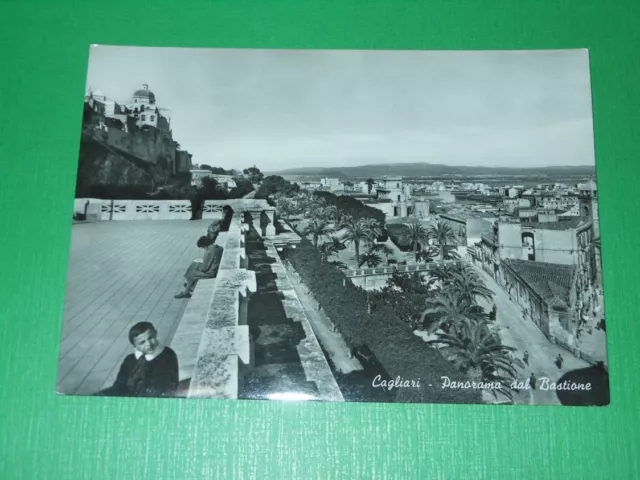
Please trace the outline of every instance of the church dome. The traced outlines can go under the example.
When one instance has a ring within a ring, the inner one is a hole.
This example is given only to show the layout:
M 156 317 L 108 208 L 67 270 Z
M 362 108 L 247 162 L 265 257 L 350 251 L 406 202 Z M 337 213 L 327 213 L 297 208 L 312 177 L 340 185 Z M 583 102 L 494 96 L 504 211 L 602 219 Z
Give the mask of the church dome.
M 142 89 L 136 90 L 133 95 L 134 100 L 135 99 L 141 99 L 148 100 L 149 103 L 155 103 L 155 96 L 153 92 L 152 92 L 148 89 L 148 85 L 144 84 Z

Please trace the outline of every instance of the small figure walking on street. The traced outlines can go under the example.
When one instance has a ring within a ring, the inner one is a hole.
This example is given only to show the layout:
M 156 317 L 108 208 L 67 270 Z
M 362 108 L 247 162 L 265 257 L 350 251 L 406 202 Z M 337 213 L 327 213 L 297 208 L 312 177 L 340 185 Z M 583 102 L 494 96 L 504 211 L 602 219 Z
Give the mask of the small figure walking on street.
M 556 366 L 560 369 L 562 368 L 563 358 L 561 354 L 558 354 L 555 361 Z
M 536 389 L 536 385 L 537 379 L 533 372 L 532 372 L 529 378 L 530 384 L 532 389 L 534 390 Z
M 523 361 L 527 366 L 529 363 L 529 352 L 527 351 L 525 351 L 523 355 Z

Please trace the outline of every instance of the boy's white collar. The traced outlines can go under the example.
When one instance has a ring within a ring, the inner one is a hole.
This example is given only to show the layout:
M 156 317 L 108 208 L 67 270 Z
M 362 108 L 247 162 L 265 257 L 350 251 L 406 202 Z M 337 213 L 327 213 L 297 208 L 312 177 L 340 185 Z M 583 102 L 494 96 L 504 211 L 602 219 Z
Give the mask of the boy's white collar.
M 163 352 L 164 348 L 165 347 L 161 347 L 156 353 L 152 354 L 146 354 L 144 358 L 148 361 L 150 361 L 157 357 L 159 354 Z M 136 359 L 139 359 L 143 354 L 137 350 L 134 352 Z

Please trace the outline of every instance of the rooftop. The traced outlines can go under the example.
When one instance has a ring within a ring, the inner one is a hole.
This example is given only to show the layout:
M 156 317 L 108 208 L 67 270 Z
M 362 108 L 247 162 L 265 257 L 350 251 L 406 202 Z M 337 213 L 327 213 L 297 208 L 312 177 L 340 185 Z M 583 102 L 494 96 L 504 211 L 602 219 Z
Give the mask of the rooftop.
M 441 214 L 441 216 L 446 218 L 463 221 L 470 219 L 481 219 L 492 218 L 496 216 L 491 212 L 475 212 L 464 210 L 453 210 Z
M 481 235 L 481 238 L 484 239 L 490 243 L 495 244 L 493 245 L 497 244 L 497 237 L 494 232 L 489 232 L 491 233 L 486 233 Z
M 567 220 L 563 220 L 556 222 L 522 222 L 522 226 L 524 227 L 547 230 L 562 230 L 577 229 L 588 226 L 591 222 L 585 219 L 578 217 Z
M 510 259 L 503 259 L 502 264 L 507 266 L 513 271 L 536 293 L 547 303 L 553 307 L 569 308 L 570 304 L 570 293 L 573 282 L 576 269 L 575 265 L 564 265 L 524 260 Z

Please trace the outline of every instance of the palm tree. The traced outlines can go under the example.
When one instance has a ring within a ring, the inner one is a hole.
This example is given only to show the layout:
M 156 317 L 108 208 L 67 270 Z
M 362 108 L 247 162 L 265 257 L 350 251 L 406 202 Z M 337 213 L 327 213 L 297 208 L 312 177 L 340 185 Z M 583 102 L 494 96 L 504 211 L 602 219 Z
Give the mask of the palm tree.
M 370 217 L 367 217 L 362 220 L 368 225 L 368 226 L 370 230 L 372 239 L 376 239 L 376 238 L 381 236 L 383 231 L 383 229 L 379 222 L 374 219 Z
M 459 336 L 441 332 L 437 332 L 437 339 L 429 340 L 428 344 L 435 344 L 441 347 L 441 351 L 447 359 L 468 375 L 471 381 L 500 382 L 503 388 L 492 390 L 495 395 L 498 391 L 513 400 L 513 395 L 509 386 L 517 376 L 516 366 L 521 368 L 525 367 L 521 360 L 513 357 L 511 353 L 517 349 L 502 344 L 498 335 L 490 330 L 485 323 L 477 323 L 470 326 L 465 335 Z
M 488 317 L 483 308 L 477 305 L 470 304 L 464 300 L 452 289 L 445 289 L 436 296 L 427 300 L 427 307 L 423 312 L 421 317 L 423 322 L 430 322 L 427 331 L 431 334 L 444 327 L 450 332 L 459 333 L 474 324 L 479 323 L 487 323 Z
M 409 224 L 406 224 L 407 228 L 407 232 L 402 237 L 402 241 L 410 241 L 412 250 L 415 254 L 416 263 L 418 260 L 418 248 L 422 245 L 426 245 L 429 240 L 429 232 L 423 227 L 417 223 L 413 223 Z
M 422 251 L 416 253 L 417 260 L 423 261 L 427 263 L 430 262 L 439 255 L 439 249 L 435 247 L 430 246 Z
M 371 223 L 363 219 L 354 220 L 356 219 L 349 217 L 342 223 L 341 228 L 345 230 L 345 233 L 342 240 L 345 244 L 353 243 L 355 248 L 356 258 L 356 264 L 360 266 L 360 244 L 364 241 L 371 241 L 372 236 Z
M 369 251 L 363 254 L 360 258 L 360 263 L 357 265 L 360 267 L 366 263 L 368 267 L 373 268 L 377 267 L 382 261 L 381 257 L 373 250 L 369 250 Z
M 471 304 L 476 304 L 476 297 L 481 297 L 491 302 L 493 295 L 493 291 L 486 287 L 481 279 L 471 268 L 467 267 L 462 270 L 462 272 L 454 273 L 452 278 L 453 282 L 452 288 L 462 300 Z
M 327 206 L 323 207 L 318 211 L 318 215 L 323 219 L 328 222 L 337 222 L 337 218 L 340 214 L 340 212 L 336 206 L 330 205 L 332 206 Z
M 454 272 L 452 264 L 437 264 L 429 270 L 429 279 L 427 283 L 428 286 L 435 285 L 442 289 L 446 285 L 452 282 L 452 276 Z
M 429 232 L 430 238 L 434 240 L 436 244 L 440 247 L 440 260 L 442 261 L 445 259 L 447 247 L 455 243 L 456 237 L 450 225 L 442 221 L 438 221 L 437 224 L 431 226 Z
M 371 248 L 371 250 L 378 252 L 379 252 L 384 255 L 385 255 L 387 263 L 389 260 L 389 255 L 393 254 L 394 250 L 386 244 L 384 243 L 374 243 Z
M 368 193 L 370 195 L 371 195 L 373 184 L 374 186 L 375 182 L 372 178 L 368 178 L 366 182 L 367 183 Z
M 323 243 L 319 248 L 320 252 L 322 256 L 322 261 L 327 262 L 329 257 L 336 254 L 339 251 L 344 249 L 345 247 L 344 243 L 338 238 L 334 236 L 330 236 L 328 242 Z
M 320 237 L 329 235 L 334 231 L 324 220 L 320 219 L 313 219 L 305 228 L 302 233 L 303 237 L 304 236 L 312 235 L 314 245 L 317 249 L 318 245 L 318 241 Z
M 340 269 L 344 270 L 348 269 L 348 267 L 345 263 L 340 261 L 334 260 L 327 263 L 334 265 Z

